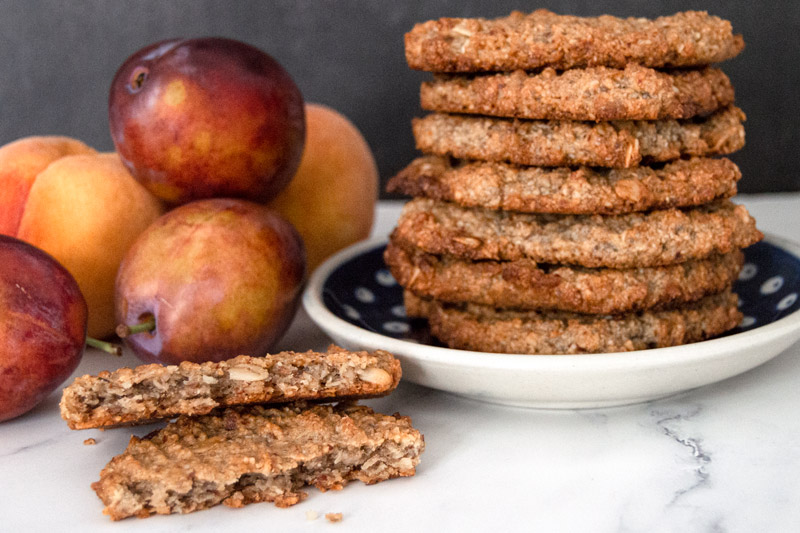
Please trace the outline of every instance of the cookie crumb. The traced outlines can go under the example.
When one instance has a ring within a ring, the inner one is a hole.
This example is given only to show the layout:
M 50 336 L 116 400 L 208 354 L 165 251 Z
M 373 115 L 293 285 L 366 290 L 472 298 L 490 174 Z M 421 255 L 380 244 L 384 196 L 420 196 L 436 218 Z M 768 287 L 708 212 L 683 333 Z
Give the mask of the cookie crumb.
M 324 516 L 328 521 L 332 523 L 336 523 L 341 522 L 343 517 L 342 513 L 328 513 Z
M 316 520 L 319 516 L 317 512 L 313 510 L 309 510 L 305 512 L 306 520 L 311 521 Z
M 88 438 L 83 441 L 84 446 L 85 445 L 96 445 L 97 443 L 97 441 L 93 438 Z

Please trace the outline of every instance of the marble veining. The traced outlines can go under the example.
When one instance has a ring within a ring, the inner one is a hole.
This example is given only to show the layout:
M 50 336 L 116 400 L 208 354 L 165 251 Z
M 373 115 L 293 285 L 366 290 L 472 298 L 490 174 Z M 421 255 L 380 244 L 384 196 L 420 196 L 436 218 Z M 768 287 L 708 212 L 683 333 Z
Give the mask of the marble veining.
M 32 442 L 24 445 L 0 452 L 0 458 L 10 457 L 19 454 L 21 454 L 35 450 L 39 448 L 53 444 L 57 442 L 57 440 L 53 438 L 49 438 L 44 440 Z
M 712 461 L 711 454 L 705 448 L 702 438 L 689 434 L 686 430 L 684 422 L 690 421 L 702 413 L 703 409 L 700 405 L 688 405 L 681 408 L 680 412 L 670 413 L 665 410 L 655 409 L 651 412 L 651 417 L 656 418 L 656 424 L 662 430 L 664 434 L 690 451 L 694 483 L 687 487 L 676 491 L 668 505 L 674 505 L 685 495 L 708 484 L 710 477 L 709 466 Z

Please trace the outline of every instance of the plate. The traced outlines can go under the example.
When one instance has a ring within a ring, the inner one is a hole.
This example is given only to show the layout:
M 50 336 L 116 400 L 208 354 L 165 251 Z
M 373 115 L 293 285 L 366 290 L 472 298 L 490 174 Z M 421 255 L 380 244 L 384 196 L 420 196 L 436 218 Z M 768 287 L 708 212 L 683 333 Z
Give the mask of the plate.
M 315 271 L 303 296 L 303 305 L 314 322 L 339 344 L 349 349 L 388 350 L 402 361 L 403 379 L 425 386 L 483 401 L 523 407 L 565 409 L 606 407 L 649 401 L 720 381 L 747 371 L 773 358 L 800 338 L 800 245 L 769 235 L 765 240 L 745 250 L 745 264 L 734 287 L 739 296 L 744 319 L 738 328 L 722 337 L 682 346 L 628 352 L 580 355 L 534 355 L 500 354 L 451 349 L 443 346 L 430 336 L 424 321 L 406 318 L 402 302 L 402 289 L 390 274 L 382 259 L 386 239 L 363 242 L 345 249 L 328 260 Z

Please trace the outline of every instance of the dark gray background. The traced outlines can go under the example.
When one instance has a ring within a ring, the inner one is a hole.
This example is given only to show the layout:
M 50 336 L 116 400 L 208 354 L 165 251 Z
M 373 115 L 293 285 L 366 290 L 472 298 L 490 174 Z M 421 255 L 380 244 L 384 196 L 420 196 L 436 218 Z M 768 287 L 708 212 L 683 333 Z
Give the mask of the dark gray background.
M 747 147 L 733 157 L 743 170 L 742 192 L 800 190 L 800 152 L 797 148 L 797 121 L 800 102 L 800 2 L 795 0 L 710 2 L 609 0 L 528 2 L 499 0 L 445 0 L 421 2 L 350 0 L 306 0 L 275 2 L 251 0 L 228 1 L 218 0 L 0 0 L 0 144 L 32 134 L 61 134 L 76 137 L 101 150 L 112 149 L 107 122 L 107 94 L 113 74 L 126 57 L 148 43 L 172 37 L 222 36 L 240 39 L 263 49 L 280 61 L 293 76 L 307 100 L 328 104 L 346 115 L 361 129 L 375 153 L 383 182 L 415 156 L 409 121 L 422 113 L 418 105 L 418 85 L 430 75 L 409 70 L 404 61 L 403 35 L 416 22 L 443 16 L 501 16 L 515 9 L 529 11 L 541 7 L 568 14 L 654 17 L 689 9 L 703 9 L 732 21 L 735 32 L 744 34 L 746 49 L 738 58 L 721 64 L 737 89 L 737 104 L 747 112 Z

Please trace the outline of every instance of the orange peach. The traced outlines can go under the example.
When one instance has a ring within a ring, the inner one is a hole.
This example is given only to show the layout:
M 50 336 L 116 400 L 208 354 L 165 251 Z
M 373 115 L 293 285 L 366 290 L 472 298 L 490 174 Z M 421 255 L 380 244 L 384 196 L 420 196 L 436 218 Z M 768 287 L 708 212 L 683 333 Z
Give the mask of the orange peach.
M 309 272 L 335 252 L 368 236 L 373 223 L 378 186 L 378 172 L 374 157 L 367 143 L 357 128 L 342 114 L 326 106 L 310 103 L 306 107 L 306 143 L 299 169 L 287 187 L 268 205 L 278 211 L 294 225 L 304 240 L 306 247 Z
M 115 327 L 114 308 L 114 285 L 117 271 L 124 255 L 137 236 L 163 212 L 162 204 L 131 176 L 115 153 L 89 155 L 75 155 L 59 158 L 38 174 L 31 188 L 16 236 L 52 254 L 75 278 L 89 306 L 88 334 L 93 337 L 105 337 L 113 333 Z
M 94 149 L 75 139 L 59 136 L 32 136 L 19 139 L 0 147 L 0 233 L 15 237 L 25 207 L 29 191 L 37 175 L 55 160 L 68 155 L 97 153 Z

